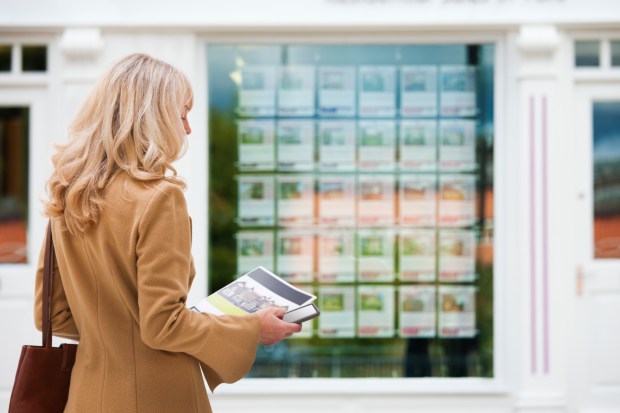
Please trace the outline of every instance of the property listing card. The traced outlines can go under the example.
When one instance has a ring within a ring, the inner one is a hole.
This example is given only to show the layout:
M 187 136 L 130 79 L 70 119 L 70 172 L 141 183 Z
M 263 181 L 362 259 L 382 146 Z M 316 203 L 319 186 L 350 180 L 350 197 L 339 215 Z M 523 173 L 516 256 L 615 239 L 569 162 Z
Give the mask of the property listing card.
M 357 331 L 359 337 L 390 337 L 394 336 L 395 323 L 394 304 L 394 286 L 379 286 L 359 285 L 357 292 L 358 326 Z
M 356 221 L 356 191 L 355 177 L 348 175 L 320 175 L 318 179 L 318 189 L 317 193 L 318 199 L 318 222 L 323 225 L 338 226 L 348 226 L 355 225 Z
M 355 235 L 354 231 L 344 231 L 320 231 L 317 235 L 318 263 L 318 279 L 320 283 L 341 282 L 347 283 L 355 281 Z
M 321 314 L 318 318 L 318 336 L 324 338 L 349 338 L 355 336 L 355 287 L 351 286 L 320 286 L 318 293 L 318 306 L 321 310 Z
M 286 66 L 280 67 L 278 74 L 278 116 L 314 116 L 315 112 L 315 66 Z
M 358 169 L 366 171 L 394 171 L 396 163 L 396 149 L 395 145 L 396 139 L 396 122 L 390 120 L 382 121 L 359 121 L 358 126 Z
M 240 226 L 271 226 L 275 224 L 275 195 L 274 180 L 272 176 L 246 175 L 242 175 L 238 177 L 238 221 Z
M 357 239 L 358 243 L 358 281 L 363 282 L 393 282 L 395 278 L 394 250 L 396 241 L 394 232 L 391 230 L 359 230 Z
M 395 178 L 393 175 L 360 175 L 358 179 L 358 189 L 357 193 L 358 199 L 358 225 L 365 226 L 392 225 L 395 219 L 395 202 L 394 204 Z
M 284 120 L 280 120 L 277 124 L 276 132 L 277 136 L 278 169 L 284 171 L 311 171 L 314 167 L 314 121 Z
M 475 121 L 471 120 L 441 120 L 439 124 L 439 132 L 440 142 L 439 146 L 440 168 L 443 171 L 470 171 L 474 169 L 476 165 L 475 158 Z
M 360 175 L 358 179 L 357 202 L 357 219 L 358 225 L 364 226 L 385 225 L 392 225 L 394 222 L 394 193 L 395 179 L 393 175 Z
M 292 225 L 312 225 L 314 222 L 314 178 L 310 175 L 280 175 L 276 177 L 277 187 L 277 197 L 278 223 L 285 226 Z
M 436 235 L 434 230 L 428 229 L 418 229 L 414 230 L 401 230 L 399 240 L 399 244 L 400 280 L 406 282 L 426 282 L 435 281 L 436 265 Z
M 437 88 L 437 66 L 401 66 L 400 113 L 402 117 L 435 117 L 437 114 L 437 103 L 438 99 Z
M 354 121 L 342 121 L 330 120 L 328 121 L 320 121 L 318 124 L 318 143 L 319 169 L 326 171 L 353 171 L 356 167 L 356 125 Z
M 326 117 L 354 117 L 356 114 L 356 70 L 354 66 L 322 66 L 318 68 L 318 85 L 319 115 Z
M 276 112 L 276 89 L 275 84 L 276 70 L 274 66 L 246 66 L 241 71 L 241 82 L 239 88 L 238 105 L 237 112 L 240 116 L 257 117 L 264 116 L 266 117 L 275 116 Z
M 469 226 L 475 224 L 475 176 L 471 175 L 440 175 L 439 180 L 439 222 L 441 226 Z
M 435 286 L 423 285 L 418 286 L 402 286 L 398 289 L 399 295 L 399 336 L 405 338 L 410 337 L 428 338 L 435 337 L 436 333 L 435 325 L 436 323 L 436 290 Z
M 400 224 L 406 226 L 434 226 L 436 222 L 436 191 L 437 179 L 435 175 L 400 175 L 400 185 L 399 208 Z
M 474 116 L 477 114 L 476 93 L 476 72 L 474 66 L 454 65 L 440 66 L 440 86 L 441 116 L 449 117 L 458 116 Z
M 439 234 L 439 280 L 442 282 L 470 282 L 476 280 L 475 266 L 476 250 L 474 231 L 466 230 L 442 230 Z
M 274 236 L 272 231 L 241 231 L 236 234 L 237 244 L 237 274 L 242 275 L 259 266 L 263 266 L 267 268 L 274 268 Z
M 437 167 L 437 121 L 433 120 L 402 120 L 400 123 L 400 169 L 404 171 L 434 171 Z
M 374 66 L 359 66 L 358 83 L 359 117 L 384 117 L 391 118 L 395 116 L 396 112 L 396 67 L 388 65 L 378 65 Z
M 277 233 L 276 238 L 277 260 L 276 265 L 277 273 L 285 280 L 292 283 L 311 283 L 313 280 L 314 266 L 314 237 L 312 232 L 300 230 L 299 231 L 285 230 Z
M 439 337 L 474 337 L 476 333 L 475 306 L 475 294 L 476 290 L 474 286 L 439 286 L 439 319 L 438 323 L 439 333 Z
M 275 122 L 272 120 L 242 120 L 237 123 L 239 168 L 241 171 L 266 170 L 275 170 Z

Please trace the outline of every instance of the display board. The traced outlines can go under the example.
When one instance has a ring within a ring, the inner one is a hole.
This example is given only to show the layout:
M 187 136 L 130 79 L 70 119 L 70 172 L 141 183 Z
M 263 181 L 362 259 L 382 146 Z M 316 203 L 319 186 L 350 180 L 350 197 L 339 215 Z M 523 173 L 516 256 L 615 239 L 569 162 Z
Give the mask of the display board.
M 303 332 L 272 348 L 260 348 L 252 377 L 338 377 L 493 376 L 493 91 L 494 45 L 326 45 L 213 45 L 209 47 L 210 232 L 209 281 L 212 292 L 257 265 L 268 267 L 286 280 L 317 295 L 322 316 L 304 325 Z

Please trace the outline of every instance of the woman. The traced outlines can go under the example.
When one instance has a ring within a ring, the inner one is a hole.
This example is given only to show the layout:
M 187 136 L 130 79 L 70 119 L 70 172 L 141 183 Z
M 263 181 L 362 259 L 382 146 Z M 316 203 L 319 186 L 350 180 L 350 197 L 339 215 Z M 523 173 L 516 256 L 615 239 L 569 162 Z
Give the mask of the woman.
M 187 294 L 195 274 L 191 252 L 191 224 L 182 190 L 184 186 L 171 164 L 182 155 L 190 129 L 187 117 L 193 98 L 188 78 L 170 65 L 144 54 L 133 54 L 119 61 L 99 81 L 79 112 L 70 130 L 69 143 L 59 147 L 53 158 L 54 169 L 48 183 L 48 200 L 45 204 L 45 215 L 50 217 L 56 253 L 52 316 L 53 335 L 80 341 L 65 412 L 114 412 L 211 412 L 203 382 L 200 366 L 212 390 L 222 382 L 234 382 L 246 374 L 254 361 L 257 342 L 270 346 L 300 330 L 301 326 L 281 321 L 282 311 L 271 308 L 246 316 L 214 316 L 186 309 Z M 41 329 L 42 254 L 36 280 L 35 314 L 37 327 Z

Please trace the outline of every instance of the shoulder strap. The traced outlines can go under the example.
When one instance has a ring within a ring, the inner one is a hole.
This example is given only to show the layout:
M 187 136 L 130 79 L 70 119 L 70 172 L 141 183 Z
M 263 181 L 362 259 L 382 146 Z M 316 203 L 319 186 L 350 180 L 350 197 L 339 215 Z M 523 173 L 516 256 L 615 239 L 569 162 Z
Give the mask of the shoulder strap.
M 52 333 L 51 312 L 52 294 L 54 270 L 54 248 L 52 236 L 51 219 L 48 224 L 44 260 L 43 280 L 42 309 L 42 343 L 44 347 L 52 347 Z

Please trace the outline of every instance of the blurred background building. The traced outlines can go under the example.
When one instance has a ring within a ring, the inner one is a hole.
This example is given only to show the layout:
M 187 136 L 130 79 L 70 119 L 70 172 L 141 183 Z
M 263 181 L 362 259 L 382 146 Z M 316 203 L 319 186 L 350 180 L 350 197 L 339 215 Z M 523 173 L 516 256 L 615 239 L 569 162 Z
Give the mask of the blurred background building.
M 193 251 L 198 272 L 189 302 L 217 290 L 256 265 L 264 265 L 296 285 L 316 294 L 323 314 L 296 337 L 271 348 L 259 348 L 255 367 L 243 382 L 219 388 L 212 399 L 215 411 L 325 412 L 620 412 L 620 9 L 618 0 L 366 0 L 96 1 L 0 0 L 0 326 L 0 410 L 7 407 L 21 344 L 40 340 L 33 326 L 33 281 L 45 225 L 40 205 L 55 143 L 65 142 L 68 125 L 97 77 L 114 61 L 131 52 L 147 52 L 182 69 L 193 83 L 195 95 L 188 154 L 176 165 L 190 187 L 186 192 L 193 221 Z

